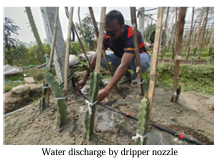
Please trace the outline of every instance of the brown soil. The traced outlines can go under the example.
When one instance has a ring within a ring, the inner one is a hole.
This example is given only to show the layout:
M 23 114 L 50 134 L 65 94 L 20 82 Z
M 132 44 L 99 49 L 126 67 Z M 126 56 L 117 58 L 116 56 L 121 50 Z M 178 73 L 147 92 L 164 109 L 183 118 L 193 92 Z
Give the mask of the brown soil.
M 5 133 L 4 142 L 6 144 L 38 144 L 42 145 L 49 144 L 63 144 L 67 145 L 72 144 L 121 144 L 125 145 L 134 143 L 131 137 L 135 135 L 137 122 L 103 108 L 104 107 L 97 106 L 95 134 L 88 143 L 83 140 L 83 136 L 85 131 L 84 122 L 85 111 L 87 110 L 84 99 L 78 94 L 70 92 L 67 100 L 68 124 L 60 128 L 57 125 L 57 107 L 55 104 L 55 99 L 51 97 L 51 104 L 47 109 L 42 112 L 39 111 L 38 103 L 35 103 L 22 110 L 4 118 L 5 123 L 4 124 Z M 151 121 L 166 128 L 177 132 L 183 134 L 188 137 L 199 141 L 205 144 L 214 144 L 214 112 L 211 107 L 214 103 L 214 96 L 208 96 L 200 93 L 192 92 L 182 92 L 179 99 L 178 103 L 173 103 L 170 101 L 171 97 L 171 90 L 156 87 L 155 92 L 151 116 Z M 138 116 L 139 106 L 142 97 L 139 96 L 137 88 L 131 88 L 128 82 L 119 86 L 121 90 L 120 95 L 113 90 L 109 97 L 102 102 L 106 105 L 118 110 L 136 117 Z M 147 144 L 190 144 L 175 137 L 167 133 L 150 126 L 150 129 Z

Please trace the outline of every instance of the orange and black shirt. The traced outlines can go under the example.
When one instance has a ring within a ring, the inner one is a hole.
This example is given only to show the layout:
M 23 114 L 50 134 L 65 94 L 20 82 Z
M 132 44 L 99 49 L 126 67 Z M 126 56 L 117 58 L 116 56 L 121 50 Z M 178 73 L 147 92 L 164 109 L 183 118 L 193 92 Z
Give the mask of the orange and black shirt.
M 135 50 L 133 36 L 133 32 L 132 28 L 126 25 L 125 24 L 125 28 L 124 32 L 120 38 L 112 42 L 111 42 L 109 38 L 106 34 L 104 35 L 103 44 L 105 49 L 109 48 L 113 51 L 115 55 L 121 58 L 122 57 L 124 53 L 131 53 L 135 54 Z M 140 32 L 138 30 L 138 35 L 139 49 L 140 53 L 145 53 L 149 54 L 146 49 Z

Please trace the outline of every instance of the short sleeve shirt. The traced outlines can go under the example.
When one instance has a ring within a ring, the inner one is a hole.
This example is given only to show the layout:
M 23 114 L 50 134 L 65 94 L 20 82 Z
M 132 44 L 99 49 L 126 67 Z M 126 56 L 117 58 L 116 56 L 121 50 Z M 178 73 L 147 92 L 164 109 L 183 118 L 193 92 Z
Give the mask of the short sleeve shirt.
M 125 29 L 121 37 L 118 39 L 112 42 L 111 42 L 109 38 L 106 34 L 104 35 L 103 44 L 105 49 L 109 48 L 113 51 L 115 55 L 121 58 L 122 57 L 124 53 L 130 53 L 135 54 L 135 50 L 133 36 L 133 32 L 132 28 L 126 25 L 125 24 Z M 149 54 L 146 50 L 145 45 L 142 38 L 141 34 L 138 30 L 138 34 L 139 52 L 141 53 L 145 53 Z

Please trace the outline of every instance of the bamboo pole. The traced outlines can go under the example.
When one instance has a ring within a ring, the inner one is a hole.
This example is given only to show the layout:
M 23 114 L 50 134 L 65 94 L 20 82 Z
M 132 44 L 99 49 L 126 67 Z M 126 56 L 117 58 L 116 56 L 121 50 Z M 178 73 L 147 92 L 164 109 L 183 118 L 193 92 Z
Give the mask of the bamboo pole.
M 64 85 L 63 92 L 64 90 L 64 95 L 67 96 L 68 83 L 67 81 L 68 75 L 69 59 L 69 49 L 70 45 L 71 33 L 72 22 L 73 14 L 73 7 L 70 7 L 69 21 L 68 26 L 67 42 L 66 45 L 65 61 L 65 65 L 64 78 Z
M 209 53 L 207 61 L 208 64 L 211 64 L 211 61 L 214 60 L 214 55 L 211 54 L 215 52 L 213 52 L 214 44 L 214 24 L 213 22 L 211 33 L 211 35 L 209 47 Z
M 95 32 L 97 40 L 98 42 L 98 37 L 99 35 L 97 23 L 95 19 L 94 14 L 92 7 L 89 7 L 89 11 L 92 19 L 94 28 L 95 28 Z M 105 62 L 107 66 L 109 73 L 112 78 L 113 74 L 113 73 L 110 65 L 107 58 L 104 47 L 103 46 L 102 54 L 105 60 Z M 115 88 L 117 92 L 118 90 L 118 88 L 116 84 Z
M 93 73 L 91 74 L 90 89 L 90 103 L 95 103 L 96 99 L 97 99 L 98 91 L 98 83 L 100 76 L 99 74 L 100 72 L 101 56 L 103 44 L 103 34 L 105 26 L 105 19 L 106 7 L 102 7 L 101 11 L 100 26 L 99 38 L 97 48 L 97 55 L 95 69 Z M 86 131 L 84 135 L 84 139 L 85 139 L 88 141 L 91 136 L 93 135 L 95 123 L 96 103 L 90 107 L 90 108 L 92 112 L 91 114 L 89 110 L 86 112 L 85 121 L 85 125 Z
M 180 7 L 179 13 L 178 24 L 177 36 L 176 43 L 176 47 L 175 64 L 174 76 L 173 87 L 173 100 L 172 100 L 174 103 L 177 102 L 177 97 L 178 97 L 177 93 L 177 89 L 179 76 L 180 63 L 181 57 L 182 38 L 184 30 L 185 17 L 186 13 L 187 7 Z
M 140 62 L 140 55 L 139 51 L 138 36 L 137 26 L 136 15 L 136 8 L 134 7 L 130 7 L 131 19 L 132 24 L 133 28 L 133 37 L 135 50 L 136 64 L 136 71 L 137 75 L 138 83 L 141 83 L 142 81 L 141 69 Z M 144 94 L 143 89 L 143 84 L 138 84 L 139 90 L 139 92 L 142 96 Z
M 37 43 L 41 53 L 40 55 L 39 52 L 35 51 L 37 52 L 37 57 L 39 62 L 42 62 L 43 61 L 41 57 L 42 56 L 46 55 L 45 54 L 45 51 L 43 47 L 43 45 L 40 38 L 35 22 L 32 14 L 31 9 L 30 7 L 25 7 L 26 12 L 28 17 L 29 22 L 31 26 L 32 30 L 33 33 Z
M 52 45 L 50 55 L 50 57 L 48 69 L 49 69 L 49 71 L 52 66 L 54 52 L 56 39 L 57 30 L 57 26 L 58 18 L 59 7 L 56 7 L 55 19 L 54 24 L 54 28 L 52 41 Z
M 91 70 L 90 61 L 91 60 L 89 60 L 83 45 L 81 40 L 79 36 L 74 23 L 72 19 L 72 25 L 71 26 L 73 29 L 76 35 L 82 49 L 87 62 L 89 66 L 90 71 Z M 66 8 L 67 15 L 68 14 L 69 14 L 67 10 Z
M 52 45 L 50 55 L 50 57 L 48 69 L 49 71 L 51 70 L 53 58 L 55 45 L 57 30 L 58 17 L 59 7 L 56 7 L 55 18 L 54 25 L 53 34 L 52 41 Z M 48 107 L 49 105 L 49 97 L 51 92 L 50 88 L 47 88 L 45 96 L 45 106 Z
M 206 28 L 208 16 L 209 8 L 208 6 L 206 12 L 206 17 L 205 17 L 203 26 L 203 30 L 201 34 L 201 40 L 199 54 L 198 59 L 200 60 L 201 59 L 201 55 L 204 42 L 203 43 L 204 38 L 205 32 L 204 32 Z
M 148 119 L 148 123 L 147 130 L 149 127 L 151 112 L 153 101 L 154 94 L 156 82 L 157 66 L 158 56 L 160 45 L 161 37 L 162 27 L 163 11 L 163 7 L 159 7 L 158 10 L 157 20 L 156 31 L 153 50 L 152 58 L 151 62 L 150 75 L 150 79 L 148 95 L 149 103 L 149 109 L 148 114 L 149 112 Z
M 81 20 L 80 15 L 80 7 L 78 7 L 78 18 L 80 26 L 81 34 L 84 40 L 84 43 L 87 48 L 88 46 L 86 41 L 86 37 L 85 37 L 83 29 Z
M 161 55 L 161 60 L 163 57 L 164 51 L 163 53 L 164 49 L 163 49 L 165 45 L 165 39 L 166 33 L 167 23 L 169 12 L 169 8 L 171 7 L 167 7 L 166 16 L 164 27 L 164 28 L 162 36 L 163 40 L 162 38 L 162 42 Z
M 193 30 L 193 26 L 194 12 L 194 6 L 192 9 L 192 14 L 191 25 L 189 37 L 186 48 L 187 51 L 186 58 L 188 60 L 190 49 L 191 38 L 192 36 Z
M 197 38 L 196 36 L 196 41 L 194 42 L 196 42 L 194 46 L 196 49 L 199 43 L 200 36 L 201 28 L 202 19 L 204 12 L 204 6 L 201 11 L 200 18 L 198 26 L 198 29 L 196 34 Z
M 209 28 L 208 34 L 206 38 L 206 42 L 205 45 L 208 46 L 209 45 L 212 34 L 212 30 L 214 29 L 214 20 L 213 22 L 210 29 Z
M 92 7 L 89 7 L 90 16 L 91 16 L 93 23 L 94 29 L 95 27 L 95 33 L 98 40 L 99 33 L 96 20 L 95 19 L 94 13 Z
M 177 46 L 175 46 L 177 35 L 178 24 L 177 26 L 178 18 L 177 16 L 178 12 L 178 8 L 176 8 L 175 21 L 175 32 L 173 41 L 172 46 L 172 59 L 174 59 L 175 53 L 175 47 Z
M 173 29 L 172 30 L 173 26 L 173 23 L 175 15 L 176 9 L 176 7 L 172 17 L 169 30 L 166 43 L 166 45 L 167 49 L 170 41 L 171 35 L 171 33 Z
M 196 63 L 195 62 L 195 58 L 198 45 L 200 42 L 200 37 L 201 27 L 202 19 L 204 12 L 204 6 L 201 11 L 199 23 L 197 27 L 197 31 L 195 36 L 193 48 L 194 48 L 194 51 L 192 60 L 192 64 Z

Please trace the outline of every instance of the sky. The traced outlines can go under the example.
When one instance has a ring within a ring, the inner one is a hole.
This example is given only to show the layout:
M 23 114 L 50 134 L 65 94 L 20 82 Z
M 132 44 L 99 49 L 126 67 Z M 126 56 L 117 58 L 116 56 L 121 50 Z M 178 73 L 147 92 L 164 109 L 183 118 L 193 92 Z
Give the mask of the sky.
M 9 17 L 14 20 L 14 21 L 20 28 L 19 32 L 18 30 L 19 36 L 16 37 L 21 41 L 27 43 L 33 42 L 36 40 L 35 39 L 31 30 L 24 7 L 4 7 L 4 17 Z M 39 7 L 31 7 L 32 13 L 41 39 L 43 42 L 45 38 L 46 40 L 46 35 L 42 17 Z M 64 7 L 60 7 L 59 10 L 59 16 L 61 24 L 63 35 L 65 40 L 66 40 L 67 34 L 68 20 L 65 14 L 65 12 Z M 111 10 L 115 9 L 120 11 L 123 15 L 125 19 L 126 20 L 130 20 L 130 8 L 128 7 L 107 7 L 106 12 L 108 12 Z M 100 20 L 100 15 L 101 7 L 93 7 L 94 13 L 97 22 Z M 80 12 L 81 19 L 85 18 L 86 14 L 90 13 L 89 12 L 88 7 L 81 7 Z M 74 15 L 73 20 L 78 23 L 78 16 L 77 11 L 78 13 L 78 7 L 74 7 Z M 191 13 L 192 11 L 191 7 L 187 10 L 186 21 L 190 21 L 191 17 Z M 149 13 L 157 13 L 157 9 L 152 11 L 146 12 L 146 14 Z M 152 18 L 157 19 L 157 14 L 154 14 Z M 147 9 L 156 8 L 158 7 L 147 7 L 149 8 L 144 8 Z M 137 9 L 141 7 L 136 7 Z M 171 14 L 170 17 L 172 16 Z

